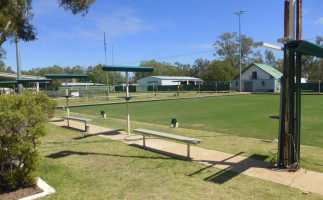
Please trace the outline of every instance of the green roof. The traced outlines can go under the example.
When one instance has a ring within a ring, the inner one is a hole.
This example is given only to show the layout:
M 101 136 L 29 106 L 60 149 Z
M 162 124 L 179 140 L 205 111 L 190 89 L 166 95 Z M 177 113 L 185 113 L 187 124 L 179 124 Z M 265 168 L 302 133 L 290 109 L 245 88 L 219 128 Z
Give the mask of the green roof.
M 286 47 L 290 50 L 301 53 L 305 55 L 312 55 L 318 57 L 323 58 L 323 46 L 321 46 L 302 40 L 293 40 L 295 41 L 291 41 L 287 43 L 286 42 Z
M 14 84 L 18 84 L 17 81 L 0 81 L 0 85 Z
M 31 83 L 40 82 L 38 83 L 42 82 L 41 83 L 45 82 L 49 82 L 53 79 L 19 79 L 16 81 L 20 84 L 27 83 Z
M 250 66 L 254 65 L 258 67 L 276 79 L 282 78 L 280 77 L 284 75 L 282 73 L 271 66 L 269 65 L 257 63 L 254 63 L 252 64 L 247 68 L 246 68 L 247 70 Z
M 77 78 L 86 78 L 89 76 L 85 74 L 45 74 L 45 77 L 48 78 L 55 78 L 62 79 Z
M 104 71 L 116 71 L 133 72 L 151 72 L 155 69 L 154 68 L 148 67 L 144 67 L 128 66 L 116 66 L 104 65 L 101 69 Z

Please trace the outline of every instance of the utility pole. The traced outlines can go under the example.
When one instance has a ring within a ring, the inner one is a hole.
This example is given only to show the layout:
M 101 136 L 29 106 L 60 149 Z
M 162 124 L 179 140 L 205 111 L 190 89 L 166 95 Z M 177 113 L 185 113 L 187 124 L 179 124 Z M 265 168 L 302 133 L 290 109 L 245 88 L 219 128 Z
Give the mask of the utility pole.
M 112 48 L 112 64 L 114 67 L 114 44 L 113 43 L 111 44 Z M 115 91 L 115 84 L 116 86 L 115 77 L 116 72 L 113 72 L 113 83 L 114 93 Z
M 241 92 L 241 13 L 242 15 L 245 11 L 243 10 L 238 11 L 240 12 L 235 12 L 233 13 L 239 16 L 239 92 Z
M 108 101 L 109 99 L 109 85 L 108 80 L 109 82 L 108 75 L 108 71 L 106 71 L 106 76 L 107 84 L 106 97 Z M 107 66 L 107 62 L 106 49 L 106 42 L 105 31 L 104 34 L 104 41 L 105 55 L 105 63 Z

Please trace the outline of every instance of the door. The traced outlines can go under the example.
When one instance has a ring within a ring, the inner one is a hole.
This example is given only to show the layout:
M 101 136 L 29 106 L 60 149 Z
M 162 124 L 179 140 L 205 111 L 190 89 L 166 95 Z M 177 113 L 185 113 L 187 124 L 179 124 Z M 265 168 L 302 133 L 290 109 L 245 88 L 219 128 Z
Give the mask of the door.
M 244 82 L 244 92 L 253 92 L 253 82 Z

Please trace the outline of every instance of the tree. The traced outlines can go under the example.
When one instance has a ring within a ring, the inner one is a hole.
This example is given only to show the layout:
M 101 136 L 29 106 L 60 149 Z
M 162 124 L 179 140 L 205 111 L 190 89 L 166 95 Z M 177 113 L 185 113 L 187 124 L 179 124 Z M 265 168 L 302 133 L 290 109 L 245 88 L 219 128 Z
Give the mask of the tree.
M 239 72 L 240 71 L 236 68 L 232 67 L 231 62 L 231 61 L 227 59 L 222 61 L 216 60 L 211 63 L 210 64 L 201 78 L 207 83 L 209 83 L 212 81 L 227 81 L 232 80 L 236 77 Z
M 4 189 L 14 189 L 34 185 L 38 174 L 36 170 L 40 159 L 36 148 L 40 143 L 38 139 L 46 134 L 45 124 L 53 117 L 57 105 L 56 101 L 50 99 L 42 92 L 35 95 L 30 92 L 26 92 L 22 95 L 0 95 L 0 187 L 0 192 Z
M 200 58 L 195 60 L 194 64 L 190 70 L 190 71 L 189 75 L 193 77 L 201 78 L 203 77 L 205 72 L 209 66 L 211 62 L 210 61 L 206 59 L 204 60 Z
M 152 61 L 142 61 L 140 65 L 141 66 L 146 67 L 150 67 L 154 68 L 154 71 L 152 72 L 137 72 L 134 74 L 133 81 L 136 81 L 142 78 L 149 76 L 182 76 L 185 74 L 181 68 L 179 67 L 177 67 L 165 62 L 158 62 L 154 60 L 150 60 Z M 177 62 L 177 66 L 180 66 L 179 62 L 178 64 Z
M 230 58 L 231 65 L 236 68 L 239 68 L 239 37 L 238 37 L 236 32 L 232 33 L 227 32 L 225 33 L 224 33 L 218 37 L 219 39 L 214 43 L 214 47 L 218 50 L 217 51 L 215 55 L 219 55 L 223 60 Z M 252 48 L 255 47 L 254 43 L 252 38 L 244 35 L 241 35 L 241 59 L 243 63 L 248 64 L 248 59 L 250 55 L 252 55 L 253 51 Z
M 24 41 L 31 41 L 36 39 L 36 29 L 34 25 L 33 26 L 32 0 L 1 0 L 0 3 L 0 48 L 4 42 L 8 39 L 15 39 L 16 37 Z M 83 16 L 88 12 L 89 6 L 93 4 L 96 0 L 58 0 L 58 5 L 66 10 L 70 10 L 74 14 L 82 14 Z

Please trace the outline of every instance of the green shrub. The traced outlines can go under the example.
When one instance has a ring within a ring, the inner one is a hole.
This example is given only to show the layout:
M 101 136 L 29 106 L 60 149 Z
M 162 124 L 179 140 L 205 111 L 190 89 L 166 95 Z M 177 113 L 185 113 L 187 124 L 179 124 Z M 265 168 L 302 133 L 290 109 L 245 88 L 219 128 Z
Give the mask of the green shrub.
M 40 158 L 36 150 L 37 145 L 40 143 L 38 139 L 46 134 L 45 125 L 54 115 L 55 109 L 57 105 L 56 101 L 51 100 L 43 93 L 33 94 L 30 92 L 26 92 L 22 95 L 0 95 L 0 187 L 8 190 L 35 185 L 36 177 L 40 175 L 36 170 L 39 164 Z

